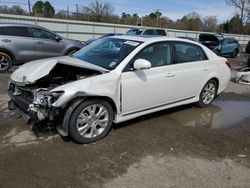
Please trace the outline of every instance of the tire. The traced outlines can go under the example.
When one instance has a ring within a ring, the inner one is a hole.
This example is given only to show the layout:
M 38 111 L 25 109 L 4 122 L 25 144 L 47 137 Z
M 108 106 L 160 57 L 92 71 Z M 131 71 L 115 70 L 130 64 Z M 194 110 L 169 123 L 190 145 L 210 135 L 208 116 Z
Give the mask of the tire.
M 215 98 L 217 94 L 218 85 L 217 84 L 214 80 L 209 80 L 205 85 L 200 93 L 199 97 L 199 101 L 197 103 L 198 106 L 203 108 L 208 106 L 212 103 Z
M 98 140 L 106 136 L 109 132 L 111 128 L 113 120 L 114 114 L 112 107 L 108 102 L 101 100 L 97 99 L 93 99 L 91 100 L 87 100 L 80 104 L 72 114 L 69 123 L 69 136 L 76 142 L 82 144 L 86 144 L 97 141 Z
M 238 54 L 238 50 L 237 49 L 235 50 L 234 51 L 231 55 L 232 58 L 236 58 Z
M 70 56 L 77 52 L 79 50 L 69 50 L 71 51 L 67 52 L 67 56 Z
M 13 62 L 11 57 L 7 54 L 3 52 L 0 52 L 0 73 L 2 73 L 8 71 L 12 65 Z

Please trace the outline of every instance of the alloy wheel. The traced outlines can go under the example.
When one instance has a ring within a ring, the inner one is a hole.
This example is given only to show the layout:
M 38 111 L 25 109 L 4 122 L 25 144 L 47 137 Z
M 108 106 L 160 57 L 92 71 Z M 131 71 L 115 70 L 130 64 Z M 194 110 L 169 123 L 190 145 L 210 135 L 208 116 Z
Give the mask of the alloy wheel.
M 102 105 L 98 104 L 94 104 L 88 106 L 82 110 L 77 119 L 77 130 L 80 135 L 85 138 L 92 138 L 96 137 L 102 133 L 104 131 L 108 124 L 109 120 L 109 115 L 108 110 Z
M 216 94 L 216 87 L 213 82 L 209 82 L 204 88 L 202 94 L 202 100 L 204 103 L 205 104 L 210 104 L 213 100 Z

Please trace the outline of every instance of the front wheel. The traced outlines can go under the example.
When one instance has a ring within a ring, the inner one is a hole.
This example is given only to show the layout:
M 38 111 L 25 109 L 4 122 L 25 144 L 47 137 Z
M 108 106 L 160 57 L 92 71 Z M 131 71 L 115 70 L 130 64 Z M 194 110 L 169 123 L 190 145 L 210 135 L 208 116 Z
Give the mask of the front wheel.
M 114 113 L 112 108 L 110 104 L 105 101 L 97 99 L 93 99 L 95 100 L 89 100 L 85 101 L 80 105 L 79 105 L 73 113 L 70 119 L 69 128 L 69 133 L 71 138 L 78 143 L 85 144 L 97 141 L 107 135 L 111 128 L 111 127 L 113 120 Z
M 216 82 L 213 80 L 209 80 L 205 85 L 202 90 L 199 97 L 199 101 L 198 101 L 197 105 L 201 107 L 206 107 L 212 103 L 217 93 L 217 87 L 218 87 Z

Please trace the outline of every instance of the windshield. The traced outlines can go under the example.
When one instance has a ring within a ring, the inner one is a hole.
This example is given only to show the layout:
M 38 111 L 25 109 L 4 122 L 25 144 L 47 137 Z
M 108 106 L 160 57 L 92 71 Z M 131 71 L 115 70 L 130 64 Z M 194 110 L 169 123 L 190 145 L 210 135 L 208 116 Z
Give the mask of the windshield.
M 130 36 L 138 35 L 142 35 L 140 34 L 144 31 L 140 29 L 132 29 L 128 31 L 127 31 L 126 35 L 132 35 Z
M 137 46 L 141 44 L 141 42 L 114 38 L 104 38 L 99 40 L 98 40 L 83 48 L 72 56 L 73 57 L 104 68 L 110 70 L 112 70 L 116 68 L 126 56 L 132 52 Z

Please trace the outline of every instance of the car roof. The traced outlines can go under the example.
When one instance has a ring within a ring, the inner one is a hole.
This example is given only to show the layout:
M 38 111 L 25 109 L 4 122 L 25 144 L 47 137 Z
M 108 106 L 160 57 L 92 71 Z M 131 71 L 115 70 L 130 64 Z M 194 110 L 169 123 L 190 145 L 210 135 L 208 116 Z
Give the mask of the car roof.
M 14 26 L 21 27 L 33 27 L 40 28 L 48 30 L 48 29 L 43 27 L 31 24 L 16 23 L 0 23 L 0 27 Z
M 185 42 L 197 44 L 201 45 L 199 44 L 201 43 L 197 43 L 197 42 L 186 39 L 180 38 L 170 37 L 166 36 L 152 35 L 151 36 L 149 35 L 144 36 L 142 35 L 133 36 L 127 35 L 123 35 L 119 36 L 114 36 L 110 38 L 115 38 L 127 40 L 131 40 L 141 42 L 156 42 L 160 41 L 159 42 L 164 40 L 165 41 L 174 41 Z

